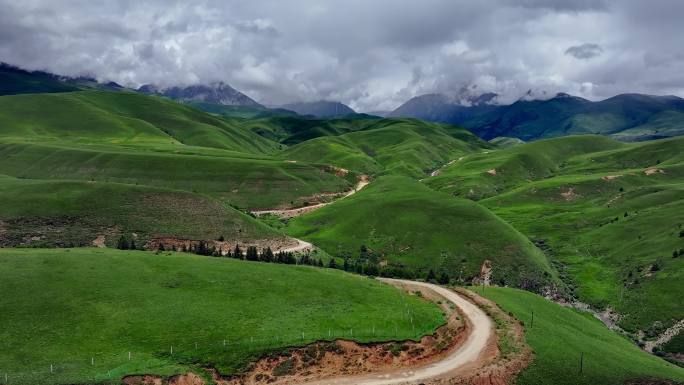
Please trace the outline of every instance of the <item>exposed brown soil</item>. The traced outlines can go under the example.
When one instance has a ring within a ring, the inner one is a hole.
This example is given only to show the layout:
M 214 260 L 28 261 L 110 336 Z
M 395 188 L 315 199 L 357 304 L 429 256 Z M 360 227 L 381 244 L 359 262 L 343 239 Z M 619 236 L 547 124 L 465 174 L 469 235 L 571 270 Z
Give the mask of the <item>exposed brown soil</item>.
M 602 177 L 602 180 L 607 181 L 611 181 L 616 179 L 622 176 L 623 175 L 607 175 Z
M 273 252 L 288 251 L 297 247 L 300 243 L 296 239 L 287 237 L 246 241 L 228 240 L 223 241 L 211 240 L 203 240 L 187 239 L 171 237 L 157 237 L 151 239 L 144 247 L 149 250 L 158 250 L 162 244 L 165 250 L 188 251 L 197 248 L 199 244 L 203 241 L 209 249 L 215 249 L 224 255 L 233 250 L 237 244 L 244 252 L 248 246 L 255 246 L 260 250 L 270 247 Z
M 647 175 L 652 175 L 660 173 L 661 174 L 665 174 L 665 171 L 661 169 L 653 167 L 652 167 L 644 170 L 644 174 Z
M 333 166 L 331 165 L 326 167 L 325 171 L 333 173 L 337 176 L 340 177 L 344 177 L 348 175 L 349 174 L 349 170 L 344 168 Z
M 181 375 L 176 375 L 169 378 L 163 378 L 149 375 L 135 376 L 128 376 L 123 379 L 123 383 L 126 385 L 205 385 L 204 379 L 193 373 L 188 373 Z
M 564 199 L 566 201 L 572 201 L 578 198 L 579 196 L 580 195 L 575 192 L 573 187 L 571 187 L 566 191 L 561 193 L 561 195 Z
M 482 284 L 485 286 L 490 286 L 491 277 L 492 269 L 492 262 L 489 260 L 485 260 L 481 266 L 480 273 L 478 277 L 473 278 L 472 284 L 477 286 Z
M 106 246 L 106 242 L 105 244 L 106 239 L 105 235 L 99 235 L 92 241 L 92 245 L 99 248 L 105 248 Z

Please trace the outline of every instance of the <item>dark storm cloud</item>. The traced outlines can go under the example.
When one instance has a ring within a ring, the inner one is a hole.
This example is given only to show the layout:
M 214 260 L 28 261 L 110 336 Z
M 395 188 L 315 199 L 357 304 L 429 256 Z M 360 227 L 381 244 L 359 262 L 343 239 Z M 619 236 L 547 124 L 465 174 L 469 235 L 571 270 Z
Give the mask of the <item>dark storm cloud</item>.
M 17 65 L 71 75 L 90 74 L 131 86 L 152 82 L 163 86 L 225 81 L 263 103 L 281 103 L 297 100 L 338 99 L 361 110 L 392 109 L 414 95 L 431 92 L 458 93 L 498 92 L 502 101 L 513 101 L 530 89 L 541 95 L 545 91 L 551 95 L 561 91 L 596 99 L 622 92 L 684 94 L 684 29 L 680 24 L 684 13 L 684 2 L 678 0 L 644 1 L 634 0 L 471 0 L 264 0 L 142 1 L 0 0 L 0 59 Z
M 598 44 L 586 43 L 581 45 L 569 47 L 565 52 L 565 54 L 570 55 L 578 59 L 590 59 L 599 56 L 604 51 Z

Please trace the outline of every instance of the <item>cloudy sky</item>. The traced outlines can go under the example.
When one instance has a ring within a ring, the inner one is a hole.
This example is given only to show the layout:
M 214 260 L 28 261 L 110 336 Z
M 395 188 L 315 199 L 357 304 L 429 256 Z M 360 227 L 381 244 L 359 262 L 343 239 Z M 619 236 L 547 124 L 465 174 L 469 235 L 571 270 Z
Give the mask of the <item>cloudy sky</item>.
M 165 86 L 224 81 L 265 104 L 325 99 L 342 101 L 361 111 L 393 109 L 412 96 L 432 92 L 456 93 L 466 84 L 476 92 L 493 91 L 502 95 L 501 101 L 514 101 L 530 89 L 537 93 L 567 92 L 596 100 L 624 92 L 684 95 L 684 1 L 678 0 L 472 0 L 224 0 L 216 1 L 120 0 L 116 1 L 24 0 L 0 0 L 0 60 L 30 69 L 42 69 L 66 75 L 89 75 L 131 86 L 153 83 Z

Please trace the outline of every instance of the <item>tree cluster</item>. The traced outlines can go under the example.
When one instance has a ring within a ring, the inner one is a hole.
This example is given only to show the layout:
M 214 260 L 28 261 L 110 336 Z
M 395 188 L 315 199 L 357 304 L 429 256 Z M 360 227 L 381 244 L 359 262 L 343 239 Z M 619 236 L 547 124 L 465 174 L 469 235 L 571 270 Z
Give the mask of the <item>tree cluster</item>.
M 137 246 L 133 237 L 129 240 L 126 236 L 122 234 L 118 240 L 116 246 L 117 249 L 124 250 L 137 250 Z

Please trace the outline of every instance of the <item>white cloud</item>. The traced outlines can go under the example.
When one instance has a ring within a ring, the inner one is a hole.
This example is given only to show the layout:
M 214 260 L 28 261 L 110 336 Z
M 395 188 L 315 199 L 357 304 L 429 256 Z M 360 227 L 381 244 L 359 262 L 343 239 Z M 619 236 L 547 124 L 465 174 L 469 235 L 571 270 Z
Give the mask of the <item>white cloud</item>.
M 681 25 L 684 1 L 664 0 L 646 3 L 638 0 L 583 1 L 435 0 L 263 0 L 255 2 L 207 0 L 191 3 L 161 0 L 112 2 L 77 0 L 27 0 L 20 2 L 0 0 L 0 60 L 18 65 L 72 75 L 89 74 L 133 86 L 148 83 L 168 85 L 223 81 L 267 104 L 299 100 L 338 99 L 360 110 L 391 109 L 417 93 L 458 91 L 465 85 L 477 85 L 476 90 L 501 93 L 501 101 L 513 101 L 530 89 L 553 93 L 562 91 L 596 99 L 622 92 L 672 93 L 684 96 L 684 34 Z

